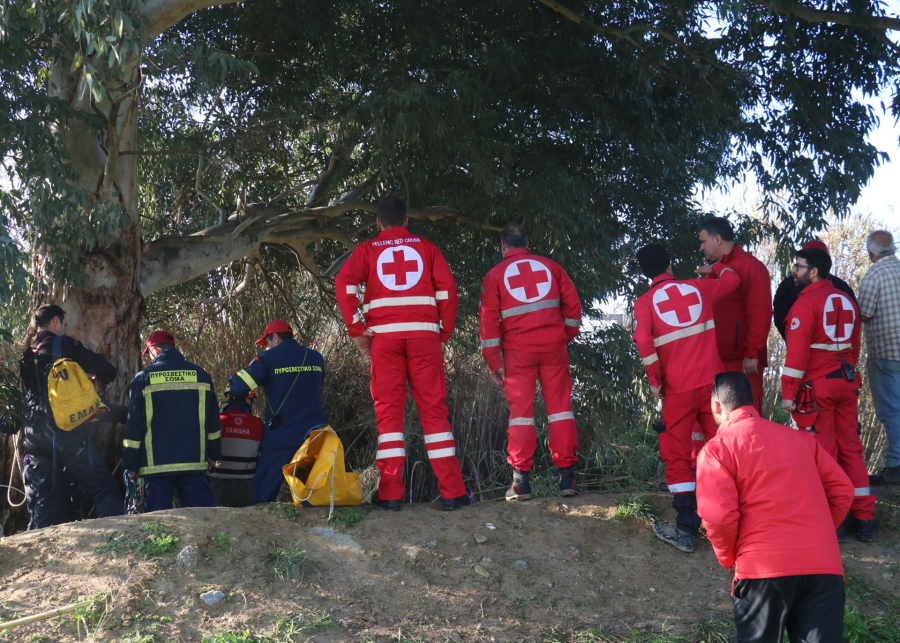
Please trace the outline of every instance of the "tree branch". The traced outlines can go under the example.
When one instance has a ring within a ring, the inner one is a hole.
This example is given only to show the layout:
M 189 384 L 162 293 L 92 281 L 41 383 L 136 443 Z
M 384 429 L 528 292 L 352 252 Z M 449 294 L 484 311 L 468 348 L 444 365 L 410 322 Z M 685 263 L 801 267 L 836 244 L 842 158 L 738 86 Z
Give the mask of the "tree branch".
M 831 23 L 877 31 L 894 30 L 900 30 L 900 18 L 889 16 L 873 16 L 869 15 L 861 16 L 856 14 L 843 12 L 817 9 L 797 3 L 784 3 L 772 0 L 754 0 L 775 12 L 793 16 L 808 22 L 817 23 Z
M 148 41 L 153 40 L 160 34 L 192 13 L 202 9 L 217 5 L 234 4 L 242 0 L 145 0 L 140 8 L 139 15 L 147 29 L 146 36 Z

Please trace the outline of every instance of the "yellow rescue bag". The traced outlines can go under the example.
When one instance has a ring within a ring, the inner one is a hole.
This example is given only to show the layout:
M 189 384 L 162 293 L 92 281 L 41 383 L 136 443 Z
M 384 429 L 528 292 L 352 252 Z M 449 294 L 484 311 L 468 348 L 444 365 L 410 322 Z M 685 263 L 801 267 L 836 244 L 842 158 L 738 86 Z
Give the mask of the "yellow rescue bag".
M 341 441 L 330 426 L 314 429 L 296 453 L 291 462 L 283 467 L 283 473 L 290 488 L 294 504 L 299 507 L 324 506 L 357 506 L 361 504 L 361 488 L 358 473 L 345 471 L 344 449 Z
M 47 379 L 47 391 L 49 404 L 57 427 L 64 431 L 71 431 L 89 420 L 106 412 L 108 408 L 104 405 L 96 391 L 93 382 L 78 363 L 61 355 L 61 337 L 54 338 L 53 353 L 54 361 L 50 367 Z

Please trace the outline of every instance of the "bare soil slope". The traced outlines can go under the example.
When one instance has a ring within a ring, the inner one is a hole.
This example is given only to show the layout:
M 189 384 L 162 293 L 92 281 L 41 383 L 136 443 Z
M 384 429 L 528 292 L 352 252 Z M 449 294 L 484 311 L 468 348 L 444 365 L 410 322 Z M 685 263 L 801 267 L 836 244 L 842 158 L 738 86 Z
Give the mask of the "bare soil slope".
M 72 524 L 8 537 L 0 549 L 0 617 L 6 620 L 60 607 L 90 595 L 107 597 L 90 609 L 0 633 L 0 641 L 67 641 L 85 637 L 100 641 L 161 641 L 244 640 L 237 633 L 278 641 L 584 641 L 635 638 L 633 630 L 683 636 L 685 641 L 710 640 L 709 631 L 730 632 L 730 574 L 718 565 L 705 539 L 694 555 L 685 555 L 655 538 L 645 522 L 613 520 L 614 501 L 622 496 L 587 494 L 574 499 L 548 498 L 521 503 L 485 502 L 451 513 L 439 511 L 438 505 L 406 505 L 400 513 L 340 508 L 329 524 L 327 507 L 297 510 L 287 504 L 243 509 L 186 509 Z M 881 528 L 875 545 L 848 542 L 843 548 L 851 598 L 858 598 L 863 612 L 895 619 L 900 585 L 900 533 Z M 879 519 L 900 523 L 895 497 L 879 506 Z M 675 518 L 665 494 L 649 495 L 652 504 L 670 519 Z M 218 589 L 228 597 L 211 607 L 200 600 L 200 593 Z M 172 551 L 153 557 L 171 535 L 179 540 Z M 189 550 L 182 565 L 176 555 L 188 546 L 196 546 L 193 562 Z M 280 577 L 274 568 L 294 562 L 296 567 Z M 157 522 L 155 535 L 144 523 Z

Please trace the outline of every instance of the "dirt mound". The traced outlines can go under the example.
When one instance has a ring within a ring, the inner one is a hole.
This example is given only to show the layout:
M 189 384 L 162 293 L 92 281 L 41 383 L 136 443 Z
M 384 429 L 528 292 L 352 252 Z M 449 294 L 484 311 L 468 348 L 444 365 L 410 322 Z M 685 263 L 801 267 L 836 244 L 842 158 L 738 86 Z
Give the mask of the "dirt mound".
M 695 555 L 684 555 L 653 537 L 645 521 L 613 519 L 617 495 L 585 495 L 574 499 L 546 498 L 523 503 L 485 502 L 448 514 L 435 505 L 406 505 L 399 514 L 364 508 L 338 509 L 330 523 L 327 508 L 297 509 L 285 504 L 243 509 L 186 509 L 71 524 L 9 537 L 0 550 L 0 617 L 7 620 L 61 607 L 90 596 L 100 599 L 74 613 L 0 633 L 0 641 L 68 641 L 86 637 L 101 641 L 308 641 L 589 641 L 635 639 L 637 632 L 666 632 L 675 640 L 727 640 L 730 615 L 730 575 L 716 563 L 708 542 L 702 540 Z M 900 591 L 900 533 L 881 528 L 875 546 L 849 542 L 843 548 L 852 599 L 856 590 L 872 615 L 889 614 Z M 653 508 L 673 520 L 666 494 L 645 496 Z M 880 506 L 883 521 L 898 520 L 895 497 Z M 200 594 L 223 592 L 225 599 L 207 606 Z M 727 638 L 710 638 L 717 630 Z

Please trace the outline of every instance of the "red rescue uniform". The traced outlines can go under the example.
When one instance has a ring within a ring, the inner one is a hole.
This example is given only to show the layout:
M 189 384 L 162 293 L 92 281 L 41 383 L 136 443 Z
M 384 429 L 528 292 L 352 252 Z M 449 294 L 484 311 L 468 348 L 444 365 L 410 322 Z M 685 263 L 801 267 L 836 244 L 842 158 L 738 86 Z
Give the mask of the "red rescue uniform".
M 743 359 L 759 359 L 758 373 L 748 375 L 753 391 L 755 406 L 761 410 L 763 395 L 763 374 L 767 361 L 767 343 L 773 314 L 771 277 L 765 264 L 745 251 L 740 245 L 735 245 L 731 253 L 724 256 L 718 263 L 733 269 L 740 276 L 740 287 L 713 303 L 713 316 L 716 326 L 716 339 L 720 357 L 725 371 L 743 372 Z
M 534 415 L 534 398 L 539 377 L 548 415 L 549 443 L 553 463 L 560 468 L 569 467 L 577 461 L 577 431 L 571 403 L 572 384 L 566 344 L 580 333 L 581 304 L 573 284 L 563 268 L 550 259 L 530 254 L 525 247 L 508 251 L 503 260 L 488 273 L 483 284 L 479 312 L 481 347 L 491 372 L 505 366 L 504 390 L 510 409 L 508 432 L 508 463 L 520 471 L 530 471 L 533 467 L 536 442 Z
M 375 238 L 358 246 L 336 276 L 336 294 L 350 337 L 357 337 L 367 329 L 374 333 L 371 346 L 371 391 L 374 401 L 379 436 L 376 462 L 381 476 L 378 493 L 380 500 L 401 500 L 404 494 L 402 471 L 405 462 L 404 413 L 408 384 L 418 409 L 430 463 L 437 476 L 441 495 L 445 500 L 466 495 L 448 416 L 442 344 L 447 342 L 453 329 L 458 305 L 456 285 L 446 260 L 435 245 L 402 227 L 394 227 L 383 231 Z M 364 282 L 365 292 L 360 314 L 358 291 Z
M 863 448 L 859 435 L 858 410 L 859 374 L 854 372 L 854 382 L 846 381 L 842 367 L 842 360 L 855 370 L 860 355 L 860 321 L 858 309 L 848 296 L 835 288 L 829 280 L 823 279 L 804 287 L 788 314 L 786 336 L 787 351 L 782 378 L 782 399 L 795 401 L 801 385 L 809 381 L 818 410 L 811 430 L 822 445 L 841 466 L 854 484 L 855 496 L 851 511 L 852 516 L 861 520 L 873 520 L 875 497 L 870 492 L 867 469 L 863 457 Z
M 717 324 L 713 317 L 713 302 L 727 296 L 741 285 L 738 273 L 721 263 L 712 266 L 717 279 L 681 281 L 666 273 L 653 278 L 650 290 L 636 300 L 634 312 L 635 324 L 633 338 L 644 365 L 650 384 L 663 390 L 663 429 L 659 435 L 661 455 L 666 465 L 666 481 L 672 494 L 693 493 L 697 487 L 691 467 L 692 432 L 696 423 L 707 439 L 715 435 L 716 428 L 710 407 L 710 395 L 715 375 L 724 370 L 717 349 L 715 331 Z

